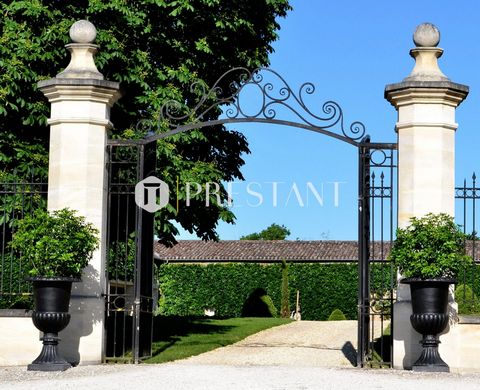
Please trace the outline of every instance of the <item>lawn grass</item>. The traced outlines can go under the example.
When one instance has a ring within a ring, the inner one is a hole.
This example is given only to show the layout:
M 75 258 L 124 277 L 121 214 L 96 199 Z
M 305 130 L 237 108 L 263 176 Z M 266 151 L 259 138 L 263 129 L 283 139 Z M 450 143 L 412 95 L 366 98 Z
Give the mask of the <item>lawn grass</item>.
M 152 348 L 152 357 L 146 360 L 145 363 L 162 363 L 185 358 L 196 355 L 240 341 L 250 335 L 269 328 L 291 322 L 291 319 L 271 318 L 241 318 L 219 319 L 194 318 L 190 317 L 156 317 L 154 328 L 154 342 Z

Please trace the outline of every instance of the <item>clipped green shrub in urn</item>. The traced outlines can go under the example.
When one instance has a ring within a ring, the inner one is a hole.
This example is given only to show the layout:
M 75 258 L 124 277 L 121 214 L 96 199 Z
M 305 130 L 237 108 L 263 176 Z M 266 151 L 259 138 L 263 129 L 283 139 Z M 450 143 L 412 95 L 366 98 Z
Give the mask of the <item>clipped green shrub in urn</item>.
M 79 281 L 83 270 L 89 262 L 94 251 L 98 246 L 98 232 L 91 224 L 86 222 L 84 217 L 76 215 L 75 211 L 68 209 L 63 209 L 50 212 L 38 210 L 32 215 L 28 215 L 17 222 L 11 245 L 26 265 L 33 287 L 34 302 L 35 306 L 32 315 L 33 324 L 43 333 L 43 347 L 39 356 L 28 366 L 28 370 L 45 371 L 62 371 L 72 366 L 58 354 L 58 333 L 66 327 L 70 321 L 69 306 L 72 284 Z
M 410 286 L 413 313 L 410 318 L 413 328 L 423 335 L 422 343 L 423 349 L 421 356 L 413 365 L 412 369 L 416 371 L 449 371 L 449 367 L 441 358 L 438 352 L 438 334 L 445 330 L 448 323 L 449 317 L 447 313 L 449 286 L 457 282 L 455 278 L 461 269 L 472 263 L 472 259 L 465 254 L 465 235 L 455 223 L 452 217 L 446 214 L 435 214 L 431 213 L 419 218 L 411 218 L 408 228 L 398 228 L 395 242 L 389 257 L 398 269 L 403 278 L 401 282 Z

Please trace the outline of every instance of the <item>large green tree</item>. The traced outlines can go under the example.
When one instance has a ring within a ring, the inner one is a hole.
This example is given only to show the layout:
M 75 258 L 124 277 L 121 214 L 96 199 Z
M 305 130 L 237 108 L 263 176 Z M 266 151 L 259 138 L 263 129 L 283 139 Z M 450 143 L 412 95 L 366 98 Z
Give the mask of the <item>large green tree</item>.
M 249 234 L 240 238 L 240 240 L 285 240 L 291 233 L 289 229 L 283 225 L 279 225 L 274 223 L 268 227 L 257 233 Z
M 5 1 L 1 3 L 0 68 L 0 159 L 3 176 L 20 166 L 25 171 L 34 168 L 37 172 L 45 173 L 48 138 L 47 118 L 49 113 L 48 103 L 36 87 L 37 81 L 53 77 L 68 64 L 69 58 L 63 45 L 69 43 L 68 30 L 74 21 L 85 18 L 94 23 L 98 30 L 97 43 L 101 49 L 95 60 L 99 69 L 107 79 L 121 82 L 124 95 L 111 112 L 115 127 L 111 137 L 136 138 L 146 136 L 136 125 L 139 119 L 157 119 L 163 104 L 171 98 L 193 106 L 199 97 L 199 91 L 189 89 L 192 82 L 197 81 L 207 86 L 212 85 L 220 75 L 233 67 L 243 66 L 251 69 L 266 65 L 279 29 L 278 18 L 285 16 L 290 7 L 287 0 L 148 0 L 136 1 L 114 0 L 32 0 L 27 1 Z M 240 169 L 243 164 L 242 154 L 249 153 L 247 140 L 241 133 L 218 126 L 201 130 L 195 130 L 164 139 L 158 143 L 159 176 L 174 189 L 177 182 L 222 182 L 243 178 Z M 165 208 L 156 216 L 157 232 L 164 243 L 174 243 L 177 232 L 173 221 L 204 239 L 218 239 L 215 228 L 219 220 L 232 223 L 235 217 L 226 205 L 227 194 L 222 186 L 220 202 L 211 198 L 210 207 L 205 207 L 205 195 L 203 191 L 192 199 L 189 208 L 185 207 L 184 186 L 180 185 L 179 199 L 182 203 L 179 212 L 172 206 Z M 209 112 L 204 119 L 217 119 L 221 112 L 218 108 Z M 166 130 L 161 124 L 156 131 Z

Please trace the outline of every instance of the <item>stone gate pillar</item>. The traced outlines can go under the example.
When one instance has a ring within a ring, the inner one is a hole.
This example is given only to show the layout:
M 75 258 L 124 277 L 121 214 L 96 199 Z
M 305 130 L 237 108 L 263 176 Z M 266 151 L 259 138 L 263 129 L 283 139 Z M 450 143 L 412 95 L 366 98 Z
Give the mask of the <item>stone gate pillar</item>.
M 105 267 L 107 177 L 106 176 L 106 149 L 107 131 L 112 125 L 110 121 L 110 108 L 119 97 L 119 83 L 106 81 L 95 65 L 94 58 L 97 48 L 93 43 L 96 36 L 96 29 L 89 21 L 82 20 L 73 24 L 70 30 L 70 36 L 73 42 L 65 46 L 71 52 L 71 61 L 67 68 L 52 79 L 39 82 L 38 86 L 51 103 L 50 134 L 48 195 L 48 209 L 53 210 L 67 207 L 76 210 L 99 230 L 101 243 L 82 277 L 82 283 L 75 283 L 70 307 L 71 321 L 65 332 L 60 333 L 60 349 L 67 360 L 84 364 L 100 363 L 103 355 L 105 302 L 102 295 L 105 291 L 104 279 Z
M 405 227 L 412 216 L 419 217 L 431 212 L 437 213 L 444 212 L 454 216 L 455 188 L 455 133 L 458 125 L 455 121 L 455 108 L 467 97 L 469 87 L 450 81 L 439 69 L 437 61 L 444 51 L 437 47 L 441 36 L 438 30 L 433 24 L 425 23 L 418 26 L 413 37 L 416 47 L 409 52 L 416 62 L 413 70 L 402 82 L 385 86 L 385 98 L 398 110 L 398 120 L 396 124 L 398 139 L 398 227 Z M 397 293 L 397 301 L 394 306 L 394 368 L 410 368 L 421 352 L 420 340 L 421 336 L 413 330 L 410 324 L 411 305 L 409 287 L 400 284 Z M 441 338 L 440 353 L 447 364 L 451 364 L 448 341 Z

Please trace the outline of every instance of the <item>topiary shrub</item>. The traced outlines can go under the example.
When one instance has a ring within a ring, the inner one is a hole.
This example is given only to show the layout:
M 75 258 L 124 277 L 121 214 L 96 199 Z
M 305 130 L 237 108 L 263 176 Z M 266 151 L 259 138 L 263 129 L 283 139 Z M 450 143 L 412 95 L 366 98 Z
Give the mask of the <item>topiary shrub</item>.
M 409 226 L 397 229 L 397 236 L 389 257 L 403 277 L 424 279 L 439 278 L 454 278 L 463 269 L 473 263 L 473 259 L 465 254 L 465 235 L 456 224 L 451 216 L 443 213 L 437 214 L 430 213 L 421 218 L 411 217 Z
M 261 297 L 261 301 L 267 306 L 268 312 L 268 317 L 272 317 L 274 318 L 278 317 L 278 313 L 277 309 L 274 304 L 272 298 L 268 295 L 264 295 Z
M 455 290 L 455 299 L 458 304 L 458 313 L 466 315 L 476 314 L 480 314 L 480 301 L 470 287 L 470 286 L 464 284 L 460 284 Z
M 28 269 L 29 276 L 54 277 L 67 277 L 80 278 L 83 270 L 88 264 L 99 242 L 98 237 L 98 230 L 82 216 L 78 215 L 76 211 L 65 208 L 60 210 L 51 211 L 37 210 L 32 215 L 27 215 L 22 219 L 16 221 L 16 229 L 11 242 L 11 247 L 17 251 L 20 259 Z
M 242 311 L 242 317 L 277 317 L 277 310 L 270 296 L 268 296 L 265 290 L 261 288 L 257 288 L 251 293 L 245 302 Z
M 347 319 L 343 312 L 339 309 L 334 309 L 328 318 L 328 321 L 342 321 L 347 320 Z

